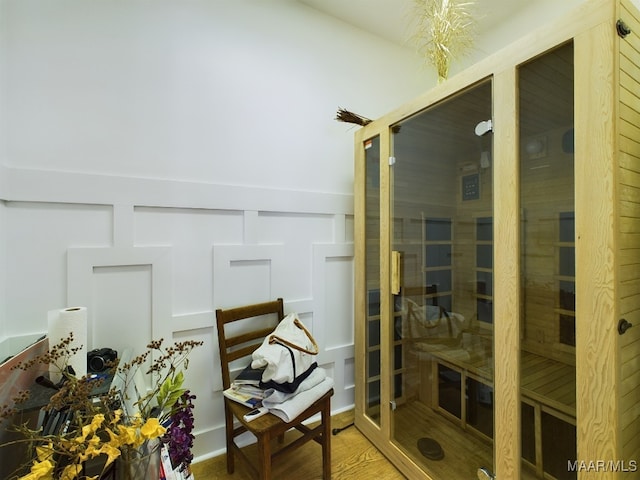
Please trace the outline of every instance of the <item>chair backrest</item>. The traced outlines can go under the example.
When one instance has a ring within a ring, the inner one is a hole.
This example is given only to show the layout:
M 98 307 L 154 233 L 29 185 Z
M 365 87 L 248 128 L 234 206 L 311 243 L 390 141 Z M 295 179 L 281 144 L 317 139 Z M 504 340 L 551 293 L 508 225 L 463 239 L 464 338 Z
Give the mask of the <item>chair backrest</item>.
M 426 285 L 414 287 L 403 287 L 402 293 L 404 297 L 410 298 L 420 305 L 425 305 L 429 304 L 434 306 L 438 306 L 438 288 L 436 284 L 429 285 Z
M 216 316 L 219 348 L 222 372 L 223 388 L 227 389 L 231 386 L 230 369 L 231 363 L 251 355 L 261 344 L 266 336 L 270 334 L 276 326 L 284 317 L 283 298 L 278 298 L 277 300 L 227 309 L 216 309 Z

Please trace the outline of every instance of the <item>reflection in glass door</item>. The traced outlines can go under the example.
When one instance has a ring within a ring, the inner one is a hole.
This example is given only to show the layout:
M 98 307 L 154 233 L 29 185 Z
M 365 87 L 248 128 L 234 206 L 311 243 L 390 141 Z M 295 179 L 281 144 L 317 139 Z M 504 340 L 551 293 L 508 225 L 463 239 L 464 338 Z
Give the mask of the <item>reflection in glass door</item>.
M 577 473 L 568 467 L 576 458 L 575 304 L 574 191 L 574 146 L 573 142 L 574 110 L 573 45 L 569 43 L 522 66 L 518 70 L 519 88 L 520 162 L 521 250 L 522 312 L 521 369 L 522 443 L 523 471 L 535 472 L 537 478 L 576 479 Z
M 380 277 L 380 140 L 378 136 L 365 141 L 363 146 L 365 150 L 365 215 L 366 219 L 365 244 L 366 317 L 365 326 L 366 350 L 365 364 L 366 374 L 365 403 L 365 412 L 376 424 L 380 426 L 381 378 L 381 370 Z
M 486 81 L 393 126 L 393 155 L 396 160 L 392 168 L 392 249 L 397 265 L 392 318 L 394 335 L 391 354 L 395 411 L 392 415 L 392 438 L 395 444 L 434 478 L 461 479 L 477 478 L 478 467 L 493 468 L 493 240 L 492 135 L 489 121 L 492 117 L 492 81 Z

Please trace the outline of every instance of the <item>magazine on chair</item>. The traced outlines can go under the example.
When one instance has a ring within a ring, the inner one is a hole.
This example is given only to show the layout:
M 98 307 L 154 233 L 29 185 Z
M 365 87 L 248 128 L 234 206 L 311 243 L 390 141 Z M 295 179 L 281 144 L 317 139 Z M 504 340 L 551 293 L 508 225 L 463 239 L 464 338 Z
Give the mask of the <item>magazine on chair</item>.
M 264 397 L 264 391 L 256 387 L 249 385 L 239 385 L 232 383 L 231 387 L 223 391 L 223 395 L 227 398 L 251 408 L 261 407 L 262 401 Z
M 248 385 L 259 386 L 263 374 L 265 370 L 265 367 L 259 368 L 252 368 L 251 363 L 248 364 L 238 375 L 233 382 L 236 385 Z

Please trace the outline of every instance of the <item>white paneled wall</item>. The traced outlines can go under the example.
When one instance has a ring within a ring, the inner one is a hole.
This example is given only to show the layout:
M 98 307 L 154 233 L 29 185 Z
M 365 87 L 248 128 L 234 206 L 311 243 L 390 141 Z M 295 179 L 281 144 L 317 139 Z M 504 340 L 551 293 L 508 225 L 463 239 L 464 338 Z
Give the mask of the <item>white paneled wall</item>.
M 224 449 L 223 412 L 218 350 L 215 327 L 215 309 L 284 297 L 286 312 L 297 311 L 322 348 L 317 361 L 335 378 L 334 412 L 353 406 L 353 232 L 352 199 L 349 195 L 328 194 L 154 180 L 24 170 L 4 168 L 10 182 L 5 196 L 16 199 L 4 202 L 1 208 L 9 271 L 14 273 L 7 285 L 7 318 L 13 319 L 7 327 L 14 334 L 43 331 L 47 310 L 79 304 L 88 308 L 88 348 L 110 347 L 120 351 L 128 347 L 141 352 L 150 340 L 162 338 L 168 341 L 188 339 L 203 340 L 204 346 L 194 352 L 187 375 L 187 385 L 196 395 L 197 436 L 195 454 L 203 458 Z M 105 202 L 116 190 L 118 203 Z
M 0 338 L 46 331 L 46 311 L 73 305 L 89 307 L 88 348 L 142 349 L 150 339 L 193 339 L 205 342 L 192 356 L 186 382 L 196 395 L 197 436 L 195 454 L 202 458 L 224 451 L 223 407 L 214 309 L 284 297 L 286 311 L 297 311 L 319 341 L 322 351 L 318 361 L 336 378 L 334 412 L 353 406 L 353 269 L 352 126 L 333 121 L 337 107 L 345 105 L 372 116 L 421 91 L 422 75 L 404 75 L 399 89 L 397 71 L 414 70 L 413 53 L 328 18 L 296 2 L 230 0 L 146 1 L 74 0 L 5 0 L 0 6 Z M 361 61 L 372 48 L 390 64 L 390 73 L 381 76 L 374 62 Z M 394 98 L 373 94 L 394 86 Z M 347 82 L 347 78 L 375 78 L 375 82 Z

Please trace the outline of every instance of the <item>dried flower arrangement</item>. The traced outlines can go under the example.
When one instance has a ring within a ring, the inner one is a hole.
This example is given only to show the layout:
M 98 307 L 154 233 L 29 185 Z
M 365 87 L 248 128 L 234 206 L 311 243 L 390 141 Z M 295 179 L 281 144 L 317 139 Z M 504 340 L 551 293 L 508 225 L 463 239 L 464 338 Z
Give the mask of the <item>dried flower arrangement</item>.
M 444 81 L 448 76 L 450 62 L 454 58 L 464 55 L 472 47 L 474 31 L 476 23 L 472 11 L 474 5 L 473 1 L 460 2 L 456 0 L 414 0 L 417 25 L 416 41 L 419 50 L 426 60 L 436 68 L 439 82 Z
M 372 122 L 372 120 L 357 114 L 349 111 L 343 108 L 339 108 L 337 112 L 335 120 L 348 123 L 351 123 L 359 125 L 364 126 Z
M 9 477 L 23 480 L 52 479 L 70 480 L 79 479 L 99 479 L 109 474 L 117 462 L 130 462 L 150 452 L 150 441 L 155 441 L 153 448 L 158 448 L 161 442 L 167 444 L 173 466 L 188 467 L 192 459 L 191 448 L 193 444 L 193 395 L 182 386 L 190 352 L 204 342 L 192 341 L 177 342 L 168 347 L 162 347 L 162 340 L 151 342 L 144 353 L 123 364 L 111 363 L 109 375 L 120 378 L 125 387 L 121 389 L 112 388 L 96 397 L 95 392 L 105 380 L 105 376 L 84 376 L 78 379 L 68 367 L 69 358 L 79 350 L 70 346 L 74 338 L 71 334 L 48 351 L 14 367 L 26 371 L 39 365 L 51 365 L 62 374 L 62 381 L 53 387 L 57 390 L 43 408 L 46 418 L 55 414 L 61 427 L 44 432 L 44 424 L 34 429 L 26 423 L 11 426 L 24 437 L 1 446 L 24 444 L 31 460 L 24 471 L 15 472 Z M 137 371 L 149 376 L 151 388 L 134 399 L 124 399 Z M 13 399 L 14 405 L 0 405 L 0 421 L 6 421 L 17 413 L 29 397 L 29 392 L 21 392 Z M 91 476 L 85 472 L 86 463 L 93 460 L 99 465 L 98 472 Z M 132 412 L 125 407 L 127 400 L 134 407 Z

